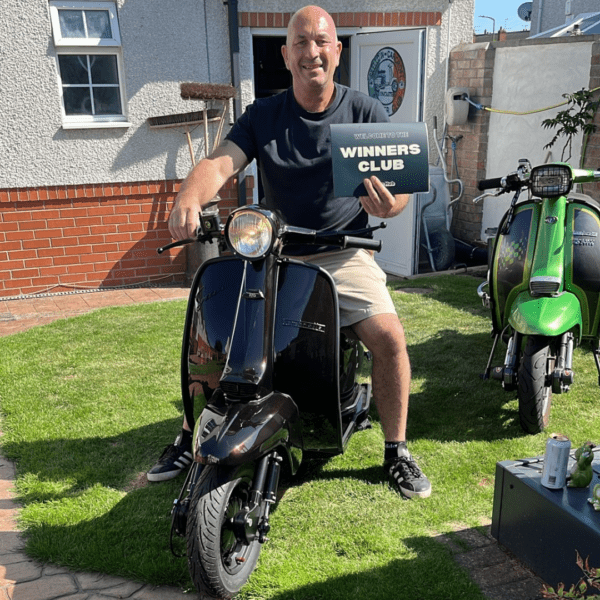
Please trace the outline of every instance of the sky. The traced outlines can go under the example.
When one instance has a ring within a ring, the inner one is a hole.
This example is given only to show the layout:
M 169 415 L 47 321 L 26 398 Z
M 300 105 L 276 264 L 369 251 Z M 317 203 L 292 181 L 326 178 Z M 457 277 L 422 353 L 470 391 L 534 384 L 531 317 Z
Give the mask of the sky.
M 475 8 L 474 27 L 475 33 L 482 33 L 486 30 L 491 34 L 494 23 L 488 18 L 479 18 L 481 14 L 495 19 L 495 31 L 497 32 L 501 26 L 507 31 L 519 31 L 530 28 L 530 23 L 520 19 L 517 13 L 517 8 L 527 0 L 475 0 Z

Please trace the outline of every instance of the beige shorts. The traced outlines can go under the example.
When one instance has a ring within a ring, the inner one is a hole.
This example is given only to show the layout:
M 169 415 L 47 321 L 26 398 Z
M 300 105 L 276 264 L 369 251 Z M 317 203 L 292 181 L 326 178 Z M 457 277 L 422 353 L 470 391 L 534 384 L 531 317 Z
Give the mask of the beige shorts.
M 340 310 L 340 326 L 348 326 L 375 315 L 392 313 L 397 314 L 394 305 L 386 286 L 386 276 L 384 272 L 375 261 L 372 253 L 364 249 L 348 249 L 344 250 L 299 257 L 293 257 L 319 266 L 329 272 L 336 284 L 338 294 Z

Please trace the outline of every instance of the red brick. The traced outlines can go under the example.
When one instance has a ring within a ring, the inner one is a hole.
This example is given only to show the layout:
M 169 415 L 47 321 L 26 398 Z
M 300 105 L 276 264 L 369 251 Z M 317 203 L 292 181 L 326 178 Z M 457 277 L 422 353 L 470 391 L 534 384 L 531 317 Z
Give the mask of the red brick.
M 22 246 L 24 249 L 35 248 L 33 249 L 42 248 L 47 248 L 51 246 L 51 239 L 33 239 L 31 240 L 25 240 L 22 242 Z
M 114 215 L 114 207 L 110 205 L 102 205 L 104 206 L 92 207 L 88 208 L 87 211 L 88 216 L 105 215 Z
M 73 246 L 65 248 L 65 256 L 80 256 L 86 254 L 92 254 L 92 245 L 87 245 L 83 246 L 78 244 L 77 246 Z
M 49 258 L 40 259 L 40 258 L 25 260 L 25 268 L 35 268 L 39 269 L 45 267 L 53 265 L 53 259 Z
M 81 261 L 79 256 L 67 255 L 63 256 L 54 257 L 53 262 L 55 266 L 70 266 L 75 264 L 79 264 Z
M 21 241 L 34 239 L 35 235 L 34 236 L 34 231 L 17 231 L 15 232 L 5 232 L 5 237 L 7 241 Z
M 0 231 L 4 232 L 13 231 L 18 231 L 19 229 L 19 224 L 16 222 L 0 222 Z
M 126 233 L 119 233 L 115 234 L 105 235 L 105 243 L 116 243 L 127 242 L 131 241 L 131 235 Z
M 33 219 L 32 218 L 32 213 L 27 211 L 20 211 L 11 213 L 5 212 L 3 214 L 3 222 L 9 222 L 13 221 L 16 222 L 21 222 Z
M 116 224 L 127 223 L 129 219 L 128 219 L 127 215 L 108 215 L 103 218 L 103 223 L 108 225 L 112 224 Z
M 9 260 L 4 262 L 3 262 L 1 266 L 3 271 L 7 271 L 20 270 L 24 269 L 24 261 L 22 260 Z

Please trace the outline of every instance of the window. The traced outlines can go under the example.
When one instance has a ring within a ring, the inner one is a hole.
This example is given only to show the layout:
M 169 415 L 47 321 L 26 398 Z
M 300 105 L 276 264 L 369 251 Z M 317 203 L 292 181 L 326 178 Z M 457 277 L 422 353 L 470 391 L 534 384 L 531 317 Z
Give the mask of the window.
M 115 3 L 111 2 L 72 2 L 50 1 L 50 12 L 54 43 L 57 53 L 58 70 L 63 112 L 63 127 L 71 128 L 129 126 L 125 118 L 121 44 Z

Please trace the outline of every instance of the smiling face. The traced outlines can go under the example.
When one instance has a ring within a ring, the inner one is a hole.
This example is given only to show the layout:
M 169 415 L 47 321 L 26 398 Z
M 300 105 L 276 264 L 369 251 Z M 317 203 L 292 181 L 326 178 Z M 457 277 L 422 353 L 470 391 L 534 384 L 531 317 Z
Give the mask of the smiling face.
M 335 26 L 331 17 L 328 13 L 316 6 L 308 6 L 294 14 L 289 24 L 288 28 L 286 45 L 281 48 L 286 67 L 292 72 L 294 94 L 302 106 L 304 101 L 325 97 L 329 101 L 334 90 L 333 79 L 335 70 L 339 63 L 342 45 L 337 39 Z

